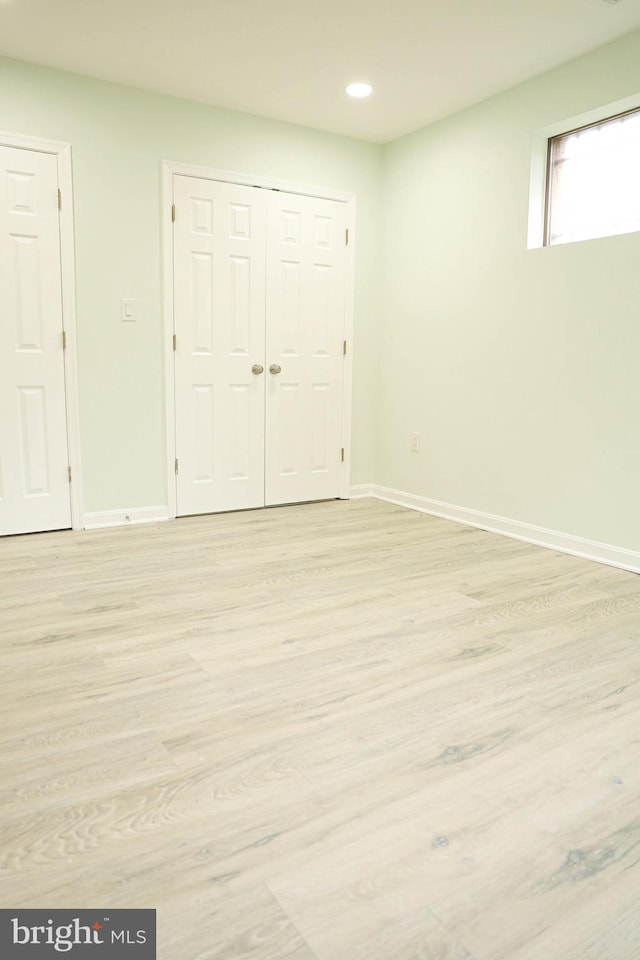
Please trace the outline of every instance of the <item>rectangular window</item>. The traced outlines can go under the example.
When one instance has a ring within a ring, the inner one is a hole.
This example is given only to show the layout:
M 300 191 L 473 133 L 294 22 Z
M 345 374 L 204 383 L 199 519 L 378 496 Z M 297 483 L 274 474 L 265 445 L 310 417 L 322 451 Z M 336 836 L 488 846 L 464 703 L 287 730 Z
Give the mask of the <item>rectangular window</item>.
M 549 142 L 545 244 L 550 245 L 640 231 L 640 110 L 634 110 L 552 138 Z

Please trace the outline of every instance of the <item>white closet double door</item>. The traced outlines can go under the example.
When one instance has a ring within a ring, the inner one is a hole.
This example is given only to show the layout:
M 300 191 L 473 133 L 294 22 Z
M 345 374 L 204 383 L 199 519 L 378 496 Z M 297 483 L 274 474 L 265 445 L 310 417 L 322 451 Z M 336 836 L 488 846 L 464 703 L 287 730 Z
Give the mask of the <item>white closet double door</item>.
M 173 179 L 174 213 L 174 328 L 177 515 L 186 515 L 339 497 L 342 489 L 345 315 L 346 217 L 345 203 L 235 184 L 175 175 Z
M 0 145 L 0 535 L 60 529 L 71 527 L 68 442 L 67 438 L 58 193 L 58 166 L 55 154 Z

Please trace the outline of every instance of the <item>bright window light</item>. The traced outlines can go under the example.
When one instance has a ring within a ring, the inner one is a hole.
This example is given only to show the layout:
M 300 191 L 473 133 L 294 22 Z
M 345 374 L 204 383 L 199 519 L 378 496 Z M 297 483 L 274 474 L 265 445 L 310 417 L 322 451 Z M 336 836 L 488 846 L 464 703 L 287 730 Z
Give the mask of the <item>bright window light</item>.
M 350 84 L 346 88 L 346 93 L 350 96 L 356 98 L 364 98 L 369 96 L 372 92 L 372 87 L 369 83 L 363 82 L 355 82 Z
M 550 245 L 640 231 L 640 110 L 635 110 L 553 138 L 549 142 L 549 164 L 548 171 L 546 244 Z

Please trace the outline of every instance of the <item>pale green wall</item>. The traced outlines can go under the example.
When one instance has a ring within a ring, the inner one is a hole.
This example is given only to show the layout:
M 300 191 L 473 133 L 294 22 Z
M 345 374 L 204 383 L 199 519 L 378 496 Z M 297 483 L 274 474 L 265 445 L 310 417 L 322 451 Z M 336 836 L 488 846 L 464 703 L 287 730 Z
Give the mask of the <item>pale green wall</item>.
M 0 59 L 0 129 L 68 141 L 73 147 L 82 443 L 86 511 L 122 509 L 165 504 L 163 361 L 160 318 L 159 165 L 162 159 L 192 162 L 357 193 L 356 333 L 354 383 L 353 483 L 373 481 L 399 490 L 632 549 L 640 549 L 640 514 L 635 503 L 640 481 L 639 407 L 640 387 L 640 234 L 539 250 L 526 250 L 531 138 L 536 129 L 640 92 L 640 32 L 384 148 L 374 145 Z M 119 321 L 119 299 L 125 295 L 149 299 L 149 319 L 130 326 Z M 409 452 L 409 432 L 422 433 L 422 452 Z M 377 314 L 384 286 L 384 317 Z
M 392 488 L 615 545 L 640 549 L 640 233 L 532 251 L 526 249 L 531 141 L 535 129 L 640 92 L 640 32 L 386 147 L 384 172 L 386 301 L 381 330 L 376 482 Z M 422 432 L 421 453 L 409 452 L 409 432 Z
M 90 512 L 162 505 L 167 501 L 165 475 L 164 369 L 160 303 L 160 161 L 165 160 L 188 162 L 355 193 L 357 197 L 357 221 L 352 482 L 366 482 L 372 478 L 373 423 L 368 411 L 376 343 L 376 312 L 379 302 L 378 271 L 381 148 L 375 145 L 12 61 L 0 59 L 0 130 L 70 142 L 73 158 L 81 434 L 85 510 Z M 120 300 L 123 296 L 149 300 L 149 317 L 133 325 L 120 322 Z

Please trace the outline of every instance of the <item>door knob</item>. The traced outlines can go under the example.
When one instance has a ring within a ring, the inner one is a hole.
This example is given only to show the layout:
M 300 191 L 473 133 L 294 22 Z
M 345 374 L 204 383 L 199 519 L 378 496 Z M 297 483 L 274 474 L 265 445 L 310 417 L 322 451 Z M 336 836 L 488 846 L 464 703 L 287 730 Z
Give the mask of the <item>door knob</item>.
M 263 373 L 264 372 L 264 368 L 261 364 L 257 363 L 254 363 L 252 367 L 252 373 L 255 375 L 259 375 Z
M 280 373 L 281 371 L 281 367 L 278 363 L 274 363 L 270 365 L 269 369 L 270 373 L 275 375 Z

